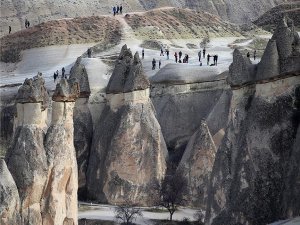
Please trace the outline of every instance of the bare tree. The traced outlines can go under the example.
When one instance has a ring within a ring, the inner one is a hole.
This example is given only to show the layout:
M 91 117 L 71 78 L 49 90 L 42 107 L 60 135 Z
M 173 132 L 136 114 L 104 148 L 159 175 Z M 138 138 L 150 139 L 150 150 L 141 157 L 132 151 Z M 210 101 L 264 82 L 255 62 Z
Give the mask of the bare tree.
M 178 168 L 175 174 L 170 175 L 166 175 L 158 189 L 158 201 L 157 203 L 168 210 L 170 214 L 170 221 L 172 221 L 173 215 L 179 205 L 184 205 L 186 201 L 186 198 L 185 198 L 188 193 L 188 187 L 187 189 L 188 184 L 187 179 L 184 175 L 183 170 L 182 168 Z
M 120 205 L 115 208 L 115 218 L 122 221 L 122 225 L 123 224 L 129 225 L 134 223 L 132 223 L 138 216 L 142 216 L 142 214 L 141 209 L 135 206 L 130 200 L 126 200 L 124 204 Z

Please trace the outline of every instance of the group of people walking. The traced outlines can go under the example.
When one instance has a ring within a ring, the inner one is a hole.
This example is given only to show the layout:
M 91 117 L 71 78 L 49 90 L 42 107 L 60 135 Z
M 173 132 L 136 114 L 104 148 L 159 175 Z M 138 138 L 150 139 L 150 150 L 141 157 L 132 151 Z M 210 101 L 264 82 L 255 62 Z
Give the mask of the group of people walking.
M 182 58 L 183 53 L 180 51 L 179 50 L 178 55 L 176 51 L 174 54 L 176 64 L 177 62 L 180 63 L 188 63 L 189 57 L 189 55 L 188 54 L 184 54 L 186 55 Z
M 156 68 L 156 62 L 155 58 L 153 58 L 152 63 L 152 70 L 155 70 Z M 159 64 L 159 70 L 161 67 L 161 59 L 159 59 L 158 66 Z
M 57 69 L 56 73 L 55 71 L 53 76 L 54 80 L 54 84 L 56 81 L 58 77 L 59 79 L 59 72 Z M 67 77 L 65 73 L 65 69 L 63 66 L 62 70 L 61 79 L 65 78 L 66 80 Z
M 254 61 L 256 58 L 256 50 L 254 50 L 253 57 Z M 250 52 L 247 52 L 247 57 L 250 58 Z
M 118 6 L 120 5 L 116 6 L 113 6 L 113 13 L 114 17 L 115 15 L 120 13 L 121 15 L 122 13 L 123 8 L 122 5 Z
M 202 62 L 201 58 L 203 57 L 204 60 L 205 58 L 206 57 L 207 61 L 207 65 L 213 66 L 217 66 L 218 59 L 218 55 L 216 54 L 217 55 L 213 55 L 207 54 L 207 57 L 206 54 L 206 50 L 204 47 L 202 51 L 200 50 L 198 53 L 198 58 L 200 65 L 201 66 L 202 66 Z M 209 64 L 210 62 L 210 58 L 213 57 L 213 64 Z
M 26 18 L 25 20 L 25 28 L 29 28 L 30 27 L 30 23 Z

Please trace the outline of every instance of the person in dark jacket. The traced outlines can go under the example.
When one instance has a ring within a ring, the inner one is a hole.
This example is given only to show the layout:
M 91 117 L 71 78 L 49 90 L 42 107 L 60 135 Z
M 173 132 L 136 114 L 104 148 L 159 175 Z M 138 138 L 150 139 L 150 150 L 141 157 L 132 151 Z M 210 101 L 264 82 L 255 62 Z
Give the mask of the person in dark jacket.
M 155 70 L 156 66 L 156 62 L 155 58 L 153 58 L 152 63 L 152 70 Z

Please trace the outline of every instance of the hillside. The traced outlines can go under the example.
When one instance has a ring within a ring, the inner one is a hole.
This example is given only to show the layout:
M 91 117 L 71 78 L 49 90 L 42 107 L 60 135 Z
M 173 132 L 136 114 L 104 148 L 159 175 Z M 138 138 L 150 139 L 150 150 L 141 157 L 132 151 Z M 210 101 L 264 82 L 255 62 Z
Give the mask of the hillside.
M 192 38 L 214 37 L 229 36 L 238 36 L 240 35 L 238 27 L 224 21 L 219 17 L 203 11 L 196 11 L 188 9 L 169 8 L 167 9 L 158 9 L 149 11 L 144 13 L 134 14 L 130 14 L 125 17 L 127 22 L 131 27 L 135 33 L 136 36 L 142 39 L 159 39 Z
M 300 29 L 300 1 L 294 1 L 296 2 L 292 2 L 279 5 L 273 8 L 265 13 L 256 20 L 253 22 L 258 26 L 260 26 L 269 31 L 274 30 L 275 27 L 279 20 L 282 16 L 284 14 L 286 15 L 294 21 L 294 24 L 297 29 Z
M 110 17 L 98 17 L 94 16 L 92 17 L 56 20 L 43 23 L 37 25 L 3 37 L 0 39 L 1 47 L 1 61 L 7 62 L 8 61 L 17 61 L 21 50 L 52 45 L 63 45 L 96 42 L 102 42 L 117 43 L 121 37 L 121 26 L 118 20 L 116 20 Z
M 101 0 L 43 0 L 1 0 L 0 25 L 0 37 L 8 33 L 8 25 L 12 26 L 12 31 L 14 32 L 24 28 L 24 22 L 26 18 L 34 25 L 47 21 L 64 18 L 72 18 L 80 16 L 84 17 L 102 15 L 111 13 L 113 4 L 123 4 L 124 13 L 147 10 L 167 6 L 171 7 L 188 8 L 198 10 L 203 10 L 218 15 L 223 19 L 238 23 L 242 23 L 256 18 L 279 3 L 285 2 L 285 0 L 254 0 L 250 1 L 246 0 L 238 0 L 234 1 L 228 0 L 155 0 L 139 0 L 117 1 L 114 2 Z

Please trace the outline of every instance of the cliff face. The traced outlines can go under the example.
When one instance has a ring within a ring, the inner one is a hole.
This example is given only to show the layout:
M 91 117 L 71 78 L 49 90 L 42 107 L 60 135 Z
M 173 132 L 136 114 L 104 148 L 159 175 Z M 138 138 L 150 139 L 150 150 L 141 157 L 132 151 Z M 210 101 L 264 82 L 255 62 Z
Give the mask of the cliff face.
M 299 91 L 300 85 L 299 72 L 298 63 L 281 63 L 300 60 L 298 46 L 294 44 L 298 38 L 297 34 L 293 34 L 293 29 L 288 27 L 284 19 L 279 25 L 272 38 L 256 70 L 253 65 L 249 64 L 235 52 L 233 63 L 230 68 L 230 82 L 232 86 L 233 94 L 231 101 L 229 124 L 226 129 L 225 136 L 218 150 L 212 172 L 210 183 L 206 221 L 214 225 L 223 224 L 264 224 L 284 218 L 299 215 L 298 193 L 296 181 L 299 180 L 299 166 L 296 165 L 296 161 L 299 157 L 299 146 L 295 147 L 299 141 Z M 235 78 L 236 70 L 244 77 Z M 288 44 L 292 45 L 284 48 Z
M 89 161 L 87 176 L 87 183 L 88 197 L 102 202 L 117 203 L 121 203 L 128 199 L 138 204 L 147 205 L 151 204 L 151 188 L 154 183 L 159 182 L 164 177 L 166 166 L 167 149 L 163 138 L 159 124 L 156 119 L 154 109 L 151 101 L 149 98 L 149 87 L 150 83 L 143 73 L 141 62 L 137 53 L 133 57 L 130 50 L 123 46 L 114 71 L 107 88 L 107 94 L 108 102 L 101 115 L 99 122 L 96 126 L 93 136 L 92 148 Z

